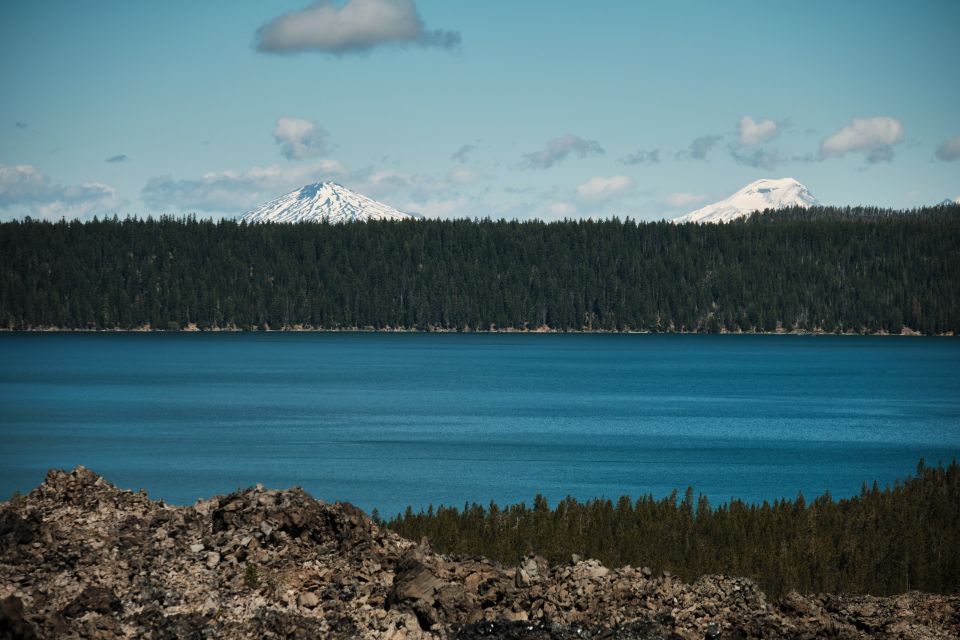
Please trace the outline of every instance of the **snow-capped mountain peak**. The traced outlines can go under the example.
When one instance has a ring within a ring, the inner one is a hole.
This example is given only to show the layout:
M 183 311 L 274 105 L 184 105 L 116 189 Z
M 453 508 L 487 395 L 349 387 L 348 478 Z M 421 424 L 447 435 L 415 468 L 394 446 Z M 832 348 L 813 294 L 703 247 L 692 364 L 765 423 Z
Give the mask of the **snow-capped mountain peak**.
M 333 182 L 321 182 L 307 185 L 266 203 L 242 215 L 239 219 L 248 223 L 280 222 L 287 223 L 328 221 L 334 223 L 354 221 L 408 219 L 414 217 Z
M 674 219 L 674 223 L 695 222 L 701 223 L 712 222 L 726 222 L 749 216 L 754 212 L 769 209 L 780 209 L 790 207 L 800 207 L 807 208 L 821 204 L 804 185 L 792 178 L 782 178 L 780 179 L 762 179 L 751 183 L 726 199 L 706 206 Z

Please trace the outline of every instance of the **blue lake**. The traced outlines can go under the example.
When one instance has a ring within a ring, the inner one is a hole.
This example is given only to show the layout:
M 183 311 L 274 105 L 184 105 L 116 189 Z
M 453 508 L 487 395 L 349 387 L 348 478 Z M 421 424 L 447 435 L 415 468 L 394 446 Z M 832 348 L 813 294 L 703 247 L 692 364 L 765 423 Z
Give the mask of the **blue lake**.
M 550 499 L 661 495 L 690 485 L 716 503 L 736 497 L 752 501 L 823 493 L 846 496 L 859 492 L 863 480 L 890 483 L 911 473 L 922 456 L 930 465 L 960 457 L 960 340 L 944 338 L 769 336 L 481 334 L 6 334 L 0 334 L 0 498 L 38 485 L 48 468 L 84 464 L 124 488 L 145 489 L 154 497 L 178 504 L 260 482 L 275 488 L 297 485 L 326 500 L 347 500 L 387 515 L 412 505 L 530 501 L 538 491 Z

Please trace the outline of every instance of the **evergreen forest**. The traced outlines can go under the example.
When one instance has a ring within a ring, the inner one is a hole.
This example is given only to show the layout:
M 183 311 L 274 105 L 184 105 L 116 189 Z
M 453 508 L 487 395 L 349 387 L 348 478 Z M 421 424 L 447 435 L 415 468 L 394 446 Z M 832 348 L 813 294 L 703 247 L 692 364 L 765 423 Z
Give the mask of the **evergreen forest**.
M 949 466 L 927 467 L 921 459 L 914 477 L 881 490 L 876 483 L 848 499 L 835 500 L 827 493 L 808 503 L 803 497 L 758 505 L 735 500 L 715 507 L 688 488 L 682 499 L 677 493 L 659 500 L 647 495 L 634 501 L 625 496 L 614 502 L 603 498 L 581 503 L 569 496 L 551 509 L 546 499 L 537 495 L 531 508 L 522 503 L 508 506 L 469 504 L 461 508 L 441 507 L 414 514 L 410 509 L 390 520 L 387 526 L 405 537 L 418 540 L 425 536 L 437 552 L 467 555 L 479 554 L 507 563 L 517 563 L 525 554 L 537 553 L 553 563 L 569 562 L 573 554 L 598 559 L 608 566 L 646 566 L 657 572 L 667 570 L 690 582 L 705 573 L 753 577 L 770 596 L 796 590 L 802 593 L 866 593 L 884 596 L 914 590 L 949 594 L 960 592 L 960 468 L 955 459 Z
M 620 219 L 563 221 L 427 220 L 252 225 L 191 217 L 48 222 L 27 219 L 0 224 L 0 328 L 133 329 L 338 329 L 630 331 L 741 332 L 808 331 L 899 334 L 905 328 L 928 335 L 960 332 L 960 206 L 942 206 L 902 212 L 867 208 L 786 209 L 727 224 L 640 223 Z

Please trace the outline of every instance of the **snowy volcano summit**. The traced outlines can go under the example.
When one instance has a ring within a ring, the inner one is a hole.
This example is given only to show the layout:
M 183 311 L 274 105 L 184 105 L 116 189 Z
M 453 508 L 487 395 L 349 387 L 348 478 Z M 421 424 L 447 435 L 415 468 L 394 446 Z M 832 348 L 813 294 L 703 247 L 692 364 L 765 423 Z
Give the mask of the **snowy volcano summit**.
M 812 195 L 806 187 L 793 178 L 783 178 L 779 179 L 763 179 L 753 182 L 727 198 L 674 219 L 675 223 L 693 222 L 702 223 L 726 222 L 745 217 L 757 211 L 795 207 L 807 208 L 820 205 L 819 201 Z
M 267 222 L 282 223 L 315 222 L 327 221 L 333 223 L 374 220 L 393 220 L 410 219 L 414 217 L 332 182 L 310 184 L 266 203 L 242 215 L 238 220 L 250 223 L 263 223 Z

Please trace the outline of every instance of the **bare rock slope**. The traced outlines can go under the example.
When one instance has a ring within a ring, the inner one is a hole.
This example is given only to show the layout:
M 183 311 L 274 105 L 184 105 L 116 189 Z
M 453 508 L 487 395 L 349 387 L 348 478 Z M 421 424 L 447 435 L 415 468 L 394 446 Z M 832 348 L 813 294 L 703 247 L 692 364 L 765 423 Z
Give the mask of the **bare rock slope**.
M 0 639 L 7 638 L 506 638 L 960 638 L 960 597 L 910 593 L 888 598 L 792 594 L 771 603 L 751 580 L 708 575 L 691 584 L 638 567 L 608 568 L 590 560 L 550 567 L 542 558 L 528 557 L 518 567 L 505 567 L 481 557 L 449 557 L 432 552 L 425 541 L 418 544 L 382 529 L 349 503 L 326 504 L 297 489 L 276 492 L 258 487 L 182 507 L 150 500 L 146 495 L 117 489 L 95 473 L 81 467 L 71 471 L 50 471 L 44 483 L 26 496 L 0 505 Z

